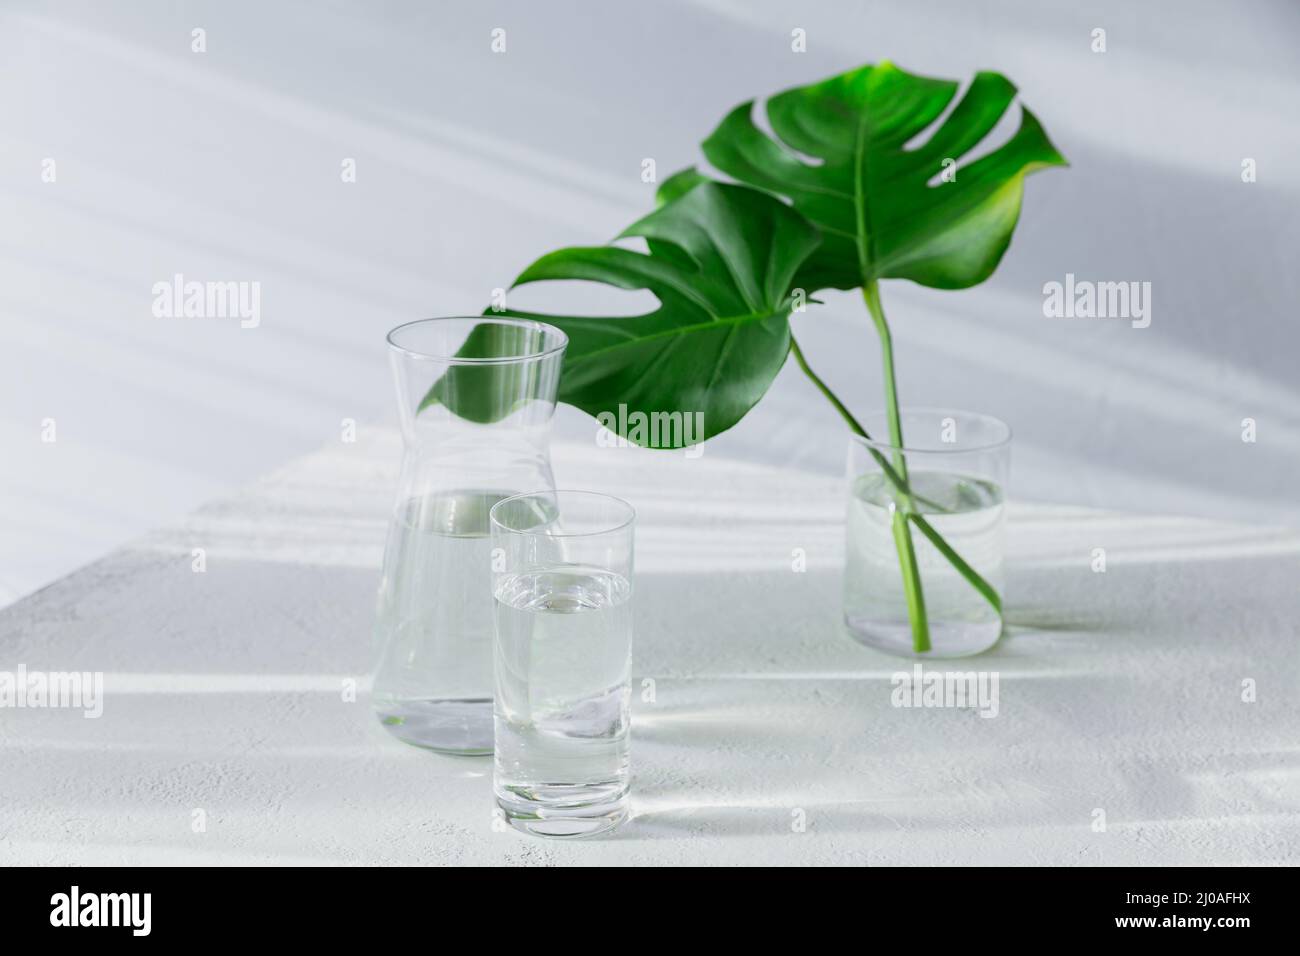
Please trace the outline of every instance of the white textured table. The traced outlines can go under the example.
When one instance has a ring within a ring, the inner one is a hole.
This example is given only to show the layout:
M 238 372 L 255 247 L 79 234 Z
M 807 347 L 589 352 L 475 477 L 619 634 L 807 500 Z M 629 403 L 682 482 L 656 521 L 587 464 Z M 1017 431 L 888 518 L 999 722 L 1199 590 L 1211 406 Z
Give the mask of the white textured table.
M 1300 534 L 1206 522 L 1015 505 L 1010 526 L 1009 636 L 988 656 L 933 668 L 998 672 L 999 715 L 985 720 L 970 710 L 892 708 L 890 675 L 911 665 L 856 646 L 838 629 L 842 484 L 827 477 L 670 453 L 564 445 L 554 451 L 559 482 L 624 494 L 640 508 L 634 686 L 653 678 L 655 702 L 634 698 L 634 820 L 610 838 L 581 843 L 543 841 L 493 827 L 489 760 L 434 756 L 398 744 L 372 722 L 366 700 L 343 701 L 343 681 L 364 676 L 386 514 L 399 452 L 394 435 L 378 431 L 289 465 L 236 497 L 205 508 L 186 523 L 100 561 L 0 613 L 0 668 L 105 671 L 104 715 L 95 721 L 68 710 L 0 710 L 0 863 L 926 863 L 1203 864 L 1300 862 L 1300 588 Z M 1106 548 L 1107 572 L 1091 571 L 1092 548 Z M 807 552 L 807 572 L 791 571 L 793 548 Z M 206 572 L 192 572 L 192 548 L 206 550 Z M 1245 679 L 1255 681 L 1255 702 L 1242 701 Z M 194 833 L 195 809 L 206 812 L 206 830 Z

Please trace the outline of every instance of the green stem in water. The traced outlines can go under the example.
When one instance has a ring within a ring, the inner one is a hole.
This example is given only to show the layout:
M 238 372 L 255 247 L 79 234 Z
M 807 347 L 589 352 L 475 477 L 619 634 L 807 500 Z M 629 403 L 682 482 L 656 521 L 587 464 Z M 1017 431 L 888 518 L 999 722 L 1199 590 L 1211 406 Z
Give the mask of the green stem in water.
M 908 517 L 933 545 L 972 586 L 1001 614 L 1001 602 L 997 591 L 954 550 L 920 512 L 914 512 Z M 811 367 L 797 341 L 791 334 L 791 351 L 801 369 L 842 417 L 852 432 L 870 442 L 872 437 Z M 886 458 L 870 445 L 867 449 L 892 485 L 900 492 L 910 495 L 917 502 L 934 511 L 943 512 L 947 509 L 912 491 Z
M 892 529 L 899 560 L 912 634 L 914 651 L 918 653 L 928 652 L 931 648 L 929 629 L 920 575 L 908 518 L 917 511 L 910 490 L 895 489 L 895 505 L 891 514 Z M 863 297 L 875 325 L 881 345 L 886 396 L 886 411 L 895 468 L 904 483 L 908 482 L 907 466 L 903 451 L 903 438 L 896 386 L 891 337 L 880 301 L 878 287 L 875 281 L 869 281 L 862 288 Z
M 908 517 L 933 545 L 972 585 L 991 605 L 1001 617 L 1002 611 L 1002 603 L 996 590 L 981 576 L 970 567 L 919 512 L 913 512 Z

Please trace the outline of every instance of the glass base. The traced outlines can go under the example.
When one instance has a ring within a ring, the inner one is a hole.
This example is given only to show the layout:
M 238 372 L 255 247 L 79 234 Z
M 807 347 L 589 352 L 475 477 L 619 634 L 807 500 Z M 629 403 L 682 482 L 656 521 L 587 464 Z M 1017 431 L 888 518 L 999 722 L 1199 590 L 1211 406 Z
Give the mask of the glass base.
M 994 646 L 1001 635 L 1002 621 L 995 619 L 987 622 L 929 621 L 930 651 L 920 652 L 915 651 L 910 624 L 906 622 L 880 621 L 846 615 L 844 620 L 849 633 L 858 643 L 896 656 L 918 659 L 947 659 L 969 657 L 983 652 Z
M 540 785 L 532 788 L 497 788 L 496 799 L 510 827 L 537 836 L 557 838 L 577 838 L 594 836 L 611 831 L 624 822 L 628 816 L 627 785 L 561 786 Z
M 399 740 L 421 748 L 452 755 L 487 755 L 493 752 L 493 702 L 491 698 L 404 700 L 375 702 L 374 710 L 382 726 Z

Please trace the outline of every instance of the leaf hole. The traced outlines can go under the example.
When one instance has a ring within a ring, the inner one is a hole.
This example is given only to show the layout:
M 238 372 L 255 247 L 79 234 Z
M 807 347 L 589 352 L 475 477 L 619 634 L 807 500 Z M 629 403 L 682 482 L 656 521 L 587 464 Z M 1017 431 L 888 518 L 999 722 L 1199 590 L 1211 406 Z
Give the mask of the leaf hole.
M 922 148 L 947 121 L 953 112 L 964 97 L 972 84 L 972 77 L 961 81 L 941 113 L 931 123 L 924 127 L 902 145 L 903 152 L 914 152 Z

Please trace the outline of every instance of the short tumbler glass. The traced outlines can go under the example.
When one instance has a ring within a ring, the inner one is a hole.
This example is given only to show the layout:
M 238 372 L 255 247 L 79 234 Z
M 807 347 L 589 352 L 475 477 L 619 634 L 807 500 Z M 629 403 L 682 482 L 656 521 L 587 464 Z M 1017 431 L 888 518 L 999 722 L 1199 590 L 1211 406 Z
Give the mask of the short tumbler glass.
M 883 463 L 889 463 L 895 475 L 905 475 L 912 494 L 913 508 L 979 576 L 1000 593 L 1003 581 L 1003 525 L 1012 433 L 1005 423 L 991 416 L 952 409 L 903 408 L 900 415 L 903 449 L 894 449 L 888 441 L 889 429 L 884 413 L 861 420 L 874 441 L 855 436 L 850 439 L 843 620 L 857 641 L 895 655 L 920 658 L 954 658 L 980 653 L 994 645 L 1002 631 L 1002 615 L 911 520 L 902 525 L 910 530 L 928 623 L 929 647 L 920 647 L 911 626 L 900 561 L 900 547 L 893 516 L 905 504 Z
M 495 612 L 494 789 L 497 804 L 512 827 L 537 835 L 557 837 L 589 836 L 610 830 L 626 819 L 629 782 L 630 689 L 634 510 L 626 501 L 585 491 L 545 491 L 509 497 L 491 509 L 493 588 Z

